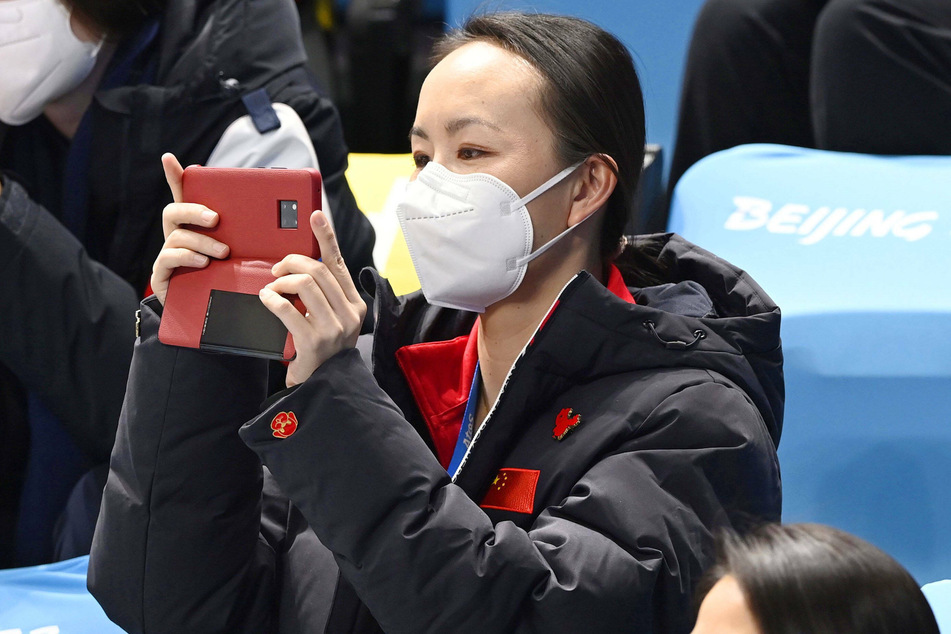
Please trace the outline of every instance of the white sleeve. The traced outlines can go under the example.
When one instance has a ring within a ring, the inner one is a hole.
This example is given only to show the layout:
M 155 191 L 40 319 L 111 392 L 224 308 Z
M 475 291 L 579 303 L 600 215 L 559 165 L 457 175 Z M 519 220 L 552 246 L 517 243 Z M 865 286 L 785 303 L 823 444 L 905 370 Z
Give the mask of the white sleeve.
M 295 110 L 286 104 L 272 103 L 281 125 L 277 128 L 263 134 L 257 131 L 250 115 L 240 117 L 227 127 L 205 165 L 215 167 L 281 167 L 295 169 L 309 168 L 320 169 L 315 150 L 305 125 Z M 322 207 L 332 225 L 333 219 L 326 192 L 322 187 Z

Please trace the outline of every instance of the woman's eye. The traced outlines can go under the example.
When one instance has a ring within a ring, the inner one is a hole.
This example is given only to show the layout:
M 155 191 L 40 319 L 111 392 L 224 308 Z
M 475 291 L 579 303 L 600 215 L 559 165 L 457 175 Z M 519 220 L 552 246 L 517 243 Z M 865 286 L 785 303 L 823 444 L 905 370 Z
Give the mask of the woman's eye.
M 483 151 L 471 148 L 464 148 L 459 150 L 458 154 L 459 158 L 465 160 L 469 160 L 477 158 L 483 155 Z
M 417 169 L 423 168 L 430 161 L 430 157 L 424 154 L 417 153 L 413 155 L 414 163 Z

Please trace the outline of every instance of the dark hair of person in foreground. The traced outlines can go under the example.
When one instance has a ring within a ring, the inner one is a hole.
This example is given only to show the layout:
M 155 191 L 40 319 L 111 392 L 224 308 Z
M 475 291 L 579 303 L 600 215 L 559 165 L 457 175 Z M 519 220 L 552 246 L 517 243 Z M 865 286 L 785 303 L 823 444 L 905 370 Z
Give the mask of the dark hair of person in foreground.
M 721 536 L 717 561 L 698 588 L 697 606 L 719 579 L 730 576 L 736 580 L 744 594 L 748 607 L 762 634 L 911 634 L 939 634 L 937 623 L 930 607 L 918 584 L 901 564 L 874 545 L 851 534 L 826 525 L 804 523 L 766 525 L 743 537 L 731 533 Z

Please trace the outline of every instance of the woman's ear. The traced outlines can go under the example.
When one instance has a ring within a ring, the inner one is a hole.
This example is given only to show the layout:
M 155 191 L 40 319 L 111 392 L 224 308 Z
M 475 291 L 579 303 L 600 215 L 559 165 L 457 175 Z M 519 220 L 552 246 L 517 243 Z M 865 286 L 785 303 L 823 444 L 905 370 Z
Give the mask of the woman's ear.
M 567 225 L 571 227 L 579 223 L 603 207 L 613 192 L 617 184 L 617 165 L 613 158 L 606 154 L 593 154 L 577 169 L 580 179 L 576 182 L 575 193 L 569 213 Z

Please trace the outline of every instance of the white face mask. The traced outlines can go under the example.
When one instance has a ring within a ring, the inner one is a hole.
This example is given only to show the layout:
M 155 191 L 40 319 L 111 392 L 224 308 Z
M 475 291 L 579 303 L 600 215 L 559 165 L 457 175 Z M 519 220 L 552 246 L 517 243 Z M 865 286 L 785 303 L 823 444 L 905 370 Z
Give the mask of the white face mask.
M 101 43 L 87 43 L 78 39 L 70 27 L 70 12 L 57 0 L 0 0 L 0 121 L 10 125 L 21 125 L 37 117 L 47 105 L 75 88 L 88 76 L 94 65 Z
M 481 173 L 458 175 L 431 161 L 420 172 L 415 181 L 408 183 L 403 199 L 396 211 L 424 294 L 428 302 L 435 305 L 478 312 L 513 293 L 524 278 L 528 263 L 546 251 L 580 223 L 569 228 L 532 253 L 533 227 L 526 205 L 575 171 L 580 163 L 565 169 L 521 199 L 514 190 L 496 177 Z

